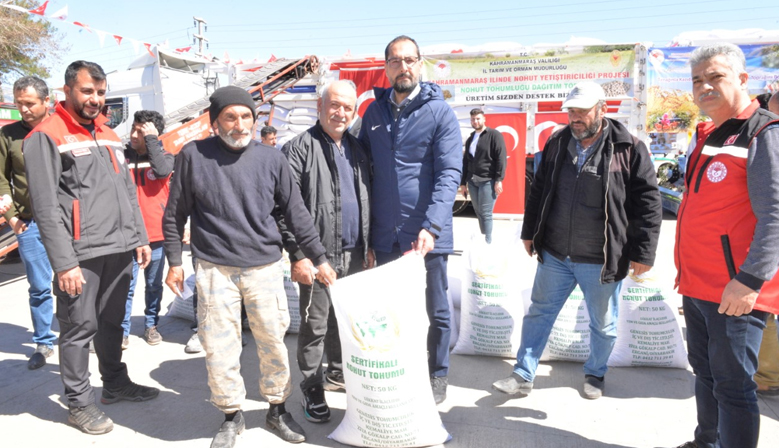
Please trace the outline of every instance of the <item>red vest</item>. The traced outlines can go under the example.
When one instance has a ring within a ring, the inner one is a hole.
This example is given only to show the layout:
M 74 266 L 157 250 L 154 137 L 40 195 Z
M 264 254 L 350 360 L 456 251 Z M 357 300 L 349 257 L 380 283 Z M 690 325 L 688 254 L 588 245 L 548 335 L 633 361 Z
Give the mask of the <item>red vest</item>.
M 128 158 L 127 163 L 130 170 L 131 176 L 136 186 L 137 196 L 140 208 L 143 218 L 150 243 L 163 241 L 162 221 L 169 194 L 169 185 L 170 175 L 163 178 L 158 178 L 155 176 L 148 159 L 137 162 Z
M 689 157 L 685 182 L 686 188 L 677 219 L 675 262 L 678 273 L 676 283 L 680 294 L 720 304 L 725 286 L 736 274 L 748 255 L 757 220 L 752 210 L 747 184 L 747 155 L 755 136 L 772 121 L 767 115 L 756 113 L 759 106 L 754 102 L 738 116 L 716 127 L 711 122 L 699 124 L 697 131 L 697 145 Z M 755 309 L 779 314 L 779 275 L 770 280 L 765 282 L 758 297 Z

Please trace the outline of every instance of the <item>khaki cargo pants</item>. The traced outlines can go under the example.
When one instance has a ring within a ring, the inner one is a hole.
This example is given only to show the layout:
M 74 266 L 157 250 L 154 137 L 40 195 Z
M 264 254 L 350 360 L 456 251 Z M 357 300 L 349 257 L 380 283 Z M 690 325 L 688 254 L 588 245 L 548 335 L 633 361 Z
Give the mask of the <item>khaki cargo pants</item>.
M 284 403 L 291 393 L 291 383 L 288 353 L 283 339 L 290 322 L 286 294 L 284 289 L 282 265 L 280 261 L 260 267 L 241 268 L 218 265 L 199 259 L 195 277 L 199 296 L 197 309 L 198 319 L 198 334 L 206 354 L 206 364 L 212 403 L 225 414 L 240 410 L 246 391 L 240 371 L 241 339 L 241 300 L 245 305 L 249 323 L 256 343 L 261 375 L 259 385 L 261 394 L 271 403 Z

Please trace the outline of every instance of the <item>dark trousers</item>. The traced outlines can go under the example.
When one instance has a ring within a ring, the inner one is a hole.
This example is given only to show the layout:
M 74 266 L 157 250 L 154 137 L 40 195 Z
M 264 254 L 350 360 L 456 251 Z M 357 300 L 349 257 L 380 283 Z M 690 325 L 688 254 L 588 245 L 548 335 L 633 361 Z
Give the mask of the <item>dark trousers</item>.
M 322 366 L 323 354 L 327 356 L 328 366 L 327 371 L 342 371 L 342 358 L 340 341 L 337 322 L 333 307 L 329 289 L 319 282 L 315 281 L 312 285 L 299 284 L 300 308 L 301 320 L 298 338 L 297 355 L 298 365 L 303 375 L 300 389 L 305 390 L 313 386 L 322 384 L 323 378 Z M 334 267 L 339 278 L 364 270 L 363 263 L 363 248 L 344 250 L 342 259 Z
M 99 369 L 104 388 L 111 389 L 121 388 L 130 382 L 126 366 L 121 360 L 123 331 L 121 326 L 125 312 L 125 306 L 131 278 L 133 252 L 127 252 L 98 257 L 80 262 L 80 268 L 86 283 L 82 285 L 82 292 L 79 296 L 71 297 L 59 288 L 56 276 L 52 285 L 57 302 L 56 315 L 60 325 L 59 353 L 61 374 L 69 407 L 83 407 L 95 402 L 94 392 L 89 380 L 89 341 L 94 339 L 94 345 L 99 364 Z
M 448 255 L 428 253 L 425 257 L 426 275 L 426 307 L 430 325 L 428 331 L 427 343 L 429 372 L 431 377 L 444 377 L 448 375 L 449 361 L 449 347 L 451 332 L 451 321 L 450 310 L 447 298 L 448 283 L 447 272 Z M 386 264 L 399 258 L 403 255 L 397 245 L 390 253 L 375 251 L 376 260 L 379 265 Z M 402 279 L 390 279 L 390 281 L 399 281 Z
M 753 376 L 757 370 L 758 354 L 767 313 L 759 311 L 737 317 L 717 313 L 719 304 L 684 296 L 683 301 L 684 315 L 687 327 L 688 358 L 695 374 L 695 391 L 698 425 L 695 431 L 695 442 L 699 448 L 755 448 L 758 442 L 760 415 Z

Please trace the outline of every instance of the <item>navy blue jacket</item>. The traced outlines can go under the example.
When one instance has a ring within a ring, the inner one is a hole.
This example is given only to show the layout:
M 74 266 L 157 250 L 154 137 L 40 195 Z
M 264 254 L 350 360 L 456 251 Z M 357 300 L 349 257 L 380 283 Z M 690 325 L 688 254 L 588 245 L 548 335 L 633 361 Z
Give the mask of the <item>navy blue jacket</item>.
M 444 100 L 440 87 L 434 84 L 422 82 L 420 92 L 403 110 L 397 121 L 393 120 L 389 98 L 393 89 L 374 88 L 376 102 L 370 105 L 363 116 L 360 139 L 371 154 L 374 170 L 371 199 L 371 240 L 373 249 L 384 252 L 390 252 L 394 243 L 398 243 L 402 251 L 410 250 L 421 229 L 427 229 L 436 237 L 434 253 L 451 253 L 453 249 L 452 208 L 461 178 L 462 160 L 462 139 L 458 121 L 452 109 Z

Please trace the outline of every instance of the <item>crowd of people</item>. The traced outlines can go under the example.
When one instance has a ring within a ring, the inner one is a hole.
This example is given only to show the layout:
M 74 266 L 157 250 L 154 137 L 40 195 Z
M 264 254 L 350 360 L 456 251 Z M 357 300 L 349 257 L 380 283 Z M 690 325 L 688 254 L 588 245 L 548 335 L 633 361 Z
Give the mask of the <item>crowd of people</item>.
M 244 88 L 219 87 L 210 97 L 209 117 L 214 136 L 186 144 L 174 159 L 157 138 L 166 127 L 162 115 L 152 111 L 136 112 L 129 143 L 124 145 L 101 116 L 106 94 L 106 75 L 97 63 L 76 60 L 65 70 L 64 100 L 50 113 L 48 88 L 42 80 L 29 76 L 18 79 L 12 92 L 23 119 L 0 130 L 0 209 L 17 237 L 28 280 L 35 349 L 27 364 L 32 371 L 45 365 L 58 338 L 59 361 L 69 422 L 89 435 L 111 432 L 114 422 L 97 406 L 88 371 L 90 344 L 95 348 L 103 387 L 100 403 L 154 400 L 160 390 L 132 382 L 121 357 L 128 344 L 130 309 L 141 269 L 145 278 L 144 340 L 151 346 L 162 342 L 158 327 L 165 258 L 169 266 L 164 282 L 176 293 L 184 291 L 183 246 L 189 243 L 196 269 L 196 332 L 186 351 L 204 351 L 212 404 L 225 414 L 211 447 L 231 447 L 247 426 L 241 409 L 247 393 L 240 372 L 243 313 L 256 342 L 261 372 L 260 393 L 270 403 L 265 424 L 288 443 L 306 441 L 305 432 L 286 408 L 292 389 L 288 352 L 283 339 L 290 322 L 283 282 L 282 249 L 290 255 L 292 281 L 299 283 L 301 318 L 296 357 L 305 419 L 318 424 L 331 417 L 324 391 L 344 390 L 340 340 L 329 287 L 339 279 L 396 260 L 412 249 L 425 257 L 428 328 L 427 346 L 431 396 L 438 405 L 447 398 L 451 318 L 447 297 L 447 261 L 454 249 L 452 207 L 458 189 L 471 197 L 485 242 L 492 242 L 492 211 L 506 173 L 506 149 L 500 132 L 487 127 L 483 109 L 470 112 L 473 131 L 463 146 L 458 120 L 436 83 L 420 82 L 422 59 L 417 42 L 400 35 L 385 48 L 385 72 L 391 88 L 375 90 L 375 100 L 355 127 L 357 93 L 351 81 L 335 81 L 324 87 L 317 104 L 318 123 L 276 150 L 276 129 L 266 125 L 255 140 L 258 124 L 255 100 Z M 678 289 L 683 296 L 689 357 L 694 373 L 699 426 L 683 448 L 756 447 L 759 433 L 756 374 L 761 341 L 777 336 L 762 331 L 779 311 L 779 189 L 772 180 L 779 174 L 779 117 L 748 97 L 744 54 L 733 44 L 700 47 L 690 56 L 694 101 L 710 120 L 698 126 L 686 176 L 687 190 L 679 212 L 675 253 Z M 521 237 L 528 255 L 537 257 L 538 265 L 516 362 L 511 375 L 492 384 L 496 390 L 522 398 L 532 391 L 536 369 L 558 313 L 576 285 L 581 286 L 591 319 L 590 355 L 584 366 L 583 397 L 594 400 L 604 395 L 608 359 L 616 340 L 617 302 L 622 278 L 647 272 L 654 265 L 663 210 L 648 148 L 618 121 L 607 117 L 606 94 L 596 82 L 577 83 L 562 105 L 569 123 L 554 133 L 545 146 L 529 196 Z M 59 338 L 50 329 L 55 313 L 60 327 Z M 763 391 L 779 390 L 779 384 L 763 386 Z

